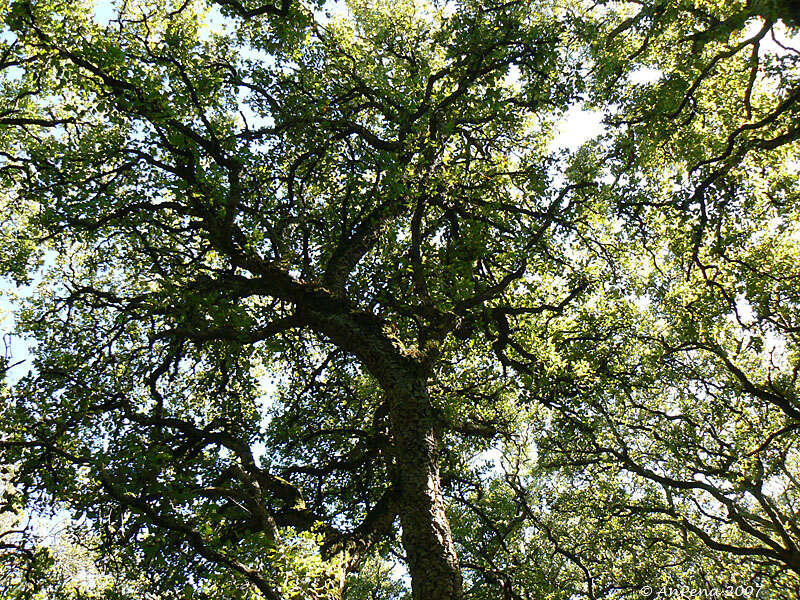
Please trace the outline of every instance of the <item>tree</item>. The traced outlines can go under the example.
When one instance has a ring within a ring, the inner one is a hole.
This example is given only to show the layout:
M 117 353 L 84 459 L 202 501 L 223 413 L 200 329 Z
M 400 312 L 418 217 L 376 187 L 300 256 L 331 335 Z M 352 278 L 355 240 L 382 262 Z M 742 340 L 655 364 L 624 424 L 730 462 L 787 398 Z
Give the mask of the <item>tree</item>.
M 5 274 L 23 284 L 43 265 L 37 291 L 18 314 L 18 331 L 35 341 L 33 370 L 15 386 L 3 411 L 2 462 L 14 465 L 15 490 L 71 512 L 102 539 L 101 567 L 153 598 L 327 598 L 398 597 L 398 585 L 380 585 L 392 555 L 405 562 L 414 599 L 619 597 L 680 574 L 699 583 L 771 582 L 776 597 L 788 597 L 800 571 L 797 522 L 798 356 L 798 55 L 783 33 L 798 25 L 789 2 L 539 2 L 377 3 L 355 0 L 331 15 L 325 6 L 295 2 L 120 2 L 107 23 L 76 1 L 20 0 L 5 4 L 0 152 L 8 239 L 1 258 Z M 604 114 L 607 134 L 570 153 L 552 145 L 560 114 L 580 103 Z

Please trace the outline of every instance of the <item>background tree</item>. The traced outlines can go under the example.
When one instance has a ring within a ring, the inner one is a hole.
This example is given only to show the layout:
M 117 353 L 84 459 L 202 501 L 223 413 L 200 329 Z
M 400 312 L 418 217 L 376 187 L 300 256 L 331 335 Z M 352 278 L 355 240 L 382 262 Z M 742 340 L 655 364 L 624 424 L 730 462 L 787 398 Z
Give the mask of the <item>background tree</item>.
M 609 10 L 593 27 L 596 81 L 591 100 L 608 111 L 609 143 L 598 151 L 609 166 L 619 216 L 627 229 L 613 238 L 628 250 L 607 282 L 601 310 L 576 306 L 564 337 L 564 325 L 550 325 L 541 338 L 544 349 L 529 365 L 551 373 L 534 386 L 551 406 L 536 431 L 537 464 L 527 485 L 541 494 L 542 480 L 553 479 L 543 532 L 562 531 L 560 540 L 579 579 L 608 594 L 606 586 L 636 589 L 646 581 L 674 582 L 676 563 L 682 570 L 681 579 L 699 587 L 741 581 L 764 581 L 776 598 L 797 594 L 798 541 L 797 520 L 797 187 L 797 54 L 786 27 L 795 25 L 788 7 L 778 4 L 668 3 Z M 587 518 L 632 554 L 604 562 L 596 539 L 581 537 Z M 517 467 L 509 484 L 523 513 L 532 501 L 521 493 Z M 654 568 L 634 577 L 613 567 L 643 561 Z M 579 528 L 563 528 L 562 522 L 578 519 Z
M 1 261 L 7 274 L 23 283 L 44 263 L 37 291 L 18 315 L 18 330 L 34 340 L 34 369 L 15 386 L 3 411 L 2 462 L 15 465 L 15 489 L 69 511 L 102 539 L 101 568 L 139 583 L 141 593 L 160 598 L 397 598 L 399 586 L 386 585 L 386 560 L 396 555 L 406 564 L 414 599 L 620 597 L 679 576 L 704 585 L 754 580 L 786 598 L 797 583 L 797 303 L 797 52 L 783 33 L 798 23 L 790 5 L 778 2 L 568 3 L 485 2 L 383 4 L 354 1 L 331 17 L 318 5 L 123 1 L 105 23 L 80 3 L 24 0 L 5 5 L 0 153 L 8 236 Z M 604 112 L 608 134 L 572 153 L 552 144 L 559 115 L 579 101 Z

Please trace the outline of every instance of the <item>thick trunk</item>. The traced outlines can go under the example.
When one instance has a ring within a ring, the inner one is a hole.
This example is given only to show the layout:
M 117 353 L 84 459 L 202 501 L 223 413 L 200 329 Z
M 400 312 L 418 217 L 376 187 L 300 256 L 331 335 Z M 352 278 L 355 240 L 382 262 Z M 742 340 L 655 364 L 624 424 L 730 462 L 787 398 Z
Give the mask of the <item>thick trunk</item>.
M 400 488 L 399 511 L 403 532 L 402 542 L 407 556 L 414 600 L 461 600 L 463 596 L 461 573 L 440 489 L 437 419 L 428 395 L 425 371 L 417 361 L 404 355 L 382 331 L 382 326 L 374 317 L 351 313 L 323 313 L 310 311 L 303 316 L 317 329 L 339 346 L 353 353 L 379 382 L 389 401 L 391 428 Z
M 441 495 L 438 459 L 438 440 L 435 417 L 424 382 L 412 377 L 398 376 L 394 382 L 394 386 L 387 390 L 390 403 L 390 415 L 402 496 L 400 514 L 403 531 L 402 541 L 407 556 L 414 600 L 460 600 L 462 596 L 462 582 L 460 569 Z

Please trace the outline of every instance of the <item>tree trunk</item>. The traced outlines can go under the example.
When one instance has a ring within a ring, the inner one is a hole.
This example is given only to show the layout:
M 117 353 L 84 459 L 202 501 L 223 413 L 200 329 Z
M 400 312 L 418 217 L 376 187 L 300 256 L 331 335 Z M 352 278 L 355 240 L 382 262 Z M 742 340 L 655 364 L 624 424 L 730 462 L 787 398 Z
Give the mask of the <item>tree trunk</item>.
M 437 419 L 428 393 L 426 370 L 415 360 L 404 355 L 381 330 L 381 324 L 371 317 L 346 315 L 339 313 L 325 314 L 309 311 L 305 316 L 316 328 L 340 347 L 353 353 L 379 382 L 388 400 L 393 442 L 400 489 L 400 516 L 403 532 L 402 538 L 412 582 L 413 600 L 461 600 L 463 596 L 461 573 L 440 489 Z
M 435 414 L 431 405 L 425 382 L 413 376 L 399 374 L 386 389 L 390 405 L 390 415 L 401 493 L 400 517 L 403 530 L 402 541 L 407 556 L 414 600 L 459 600 L 463 597 L 461 573 L 440 489 L 438 439 Z

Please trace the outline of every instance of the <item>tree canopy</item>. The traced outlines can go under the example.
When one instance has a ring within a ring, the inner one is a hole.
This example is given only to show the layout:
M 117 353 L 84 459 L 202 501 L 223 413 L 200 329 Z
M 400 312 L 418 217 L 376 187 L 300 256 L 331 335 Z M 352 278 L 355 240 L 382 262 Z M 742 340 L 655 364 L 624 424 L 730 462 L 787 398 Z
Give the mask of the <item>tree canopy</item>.
M 9 286 L 32 286 L 16 303 L 15 332 L 30 344 L 31 361 L 1 392 L 0 453 L 4 486 L 0 514 L 0 589 L 9 598 L 352 600 L 551 600 L 637 598 L 665 586 L 717 589 L 749 585 L 771 599 L 793 599 L 800 589 L 800 50 L 800 12 L 791 0 L 453 0 L 341 0 L 324 4 L 305 0 L 119 0 L 112 4 L 65 0 L 0 0 L 0 168 L 3 239 L 0 266 Z M 602 118 L 602 133 L 573 148 L 559 142 L 559 126 L 576 109 Z M 38 542 L 32 521 L 68 514 L 70 527 L 59 547 Z M 79 569 L 81 585 L 63 575 Z

